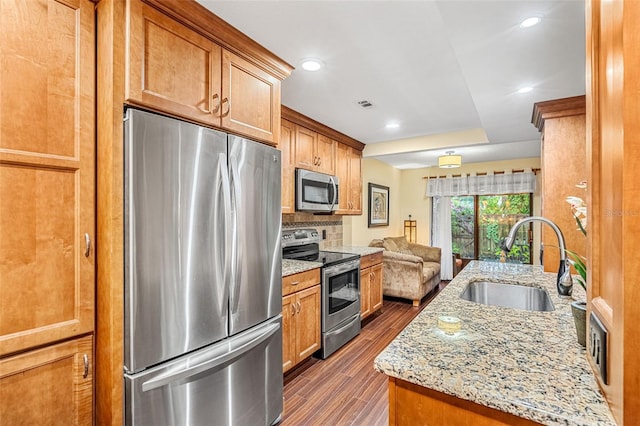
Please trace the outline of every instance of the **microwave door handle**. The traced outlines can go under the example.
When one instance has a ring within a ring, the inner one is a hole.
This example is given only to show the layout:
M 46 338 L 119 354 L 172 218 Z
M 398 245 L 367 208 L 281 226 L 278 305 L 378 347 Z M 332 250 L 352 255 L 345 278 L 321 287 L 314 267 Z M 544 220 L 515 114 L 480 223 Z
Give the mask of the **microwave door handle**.
M 334 179 L 333 176 L 330 176 L 329 178 L 331 183 L 333 187 L 333 198 L 332 203 L 329 209 L 329 211 L 333 211 L 335 206 L 337 202 L 337 198 L 338 194 L 337 193 L 337 189 L 338 189 Z

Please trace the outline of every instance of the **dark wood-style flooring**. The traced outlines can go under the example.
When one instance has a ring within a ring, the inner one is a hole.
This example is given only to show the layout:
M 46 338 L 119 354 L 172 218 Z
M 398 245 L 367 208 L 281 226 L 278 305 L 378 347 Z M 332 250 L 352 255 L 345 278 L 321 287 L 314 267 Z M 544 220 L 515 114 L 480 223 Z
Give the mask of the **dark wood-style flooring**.
M 411 302 L 385 298 L 382 312 L 366 319 L 359 335 L 326 360 L 311 358 L 284 376 L 284 394 L 285 402 L 284 415 L 280 426 L 316 425 L 364 425 L 371 426 L 388 424 L 388 377 L 372 368 L 374 359 L 394 338 L 444 287 L 447 283 L 441 282 L 438 288 L 428 295 L 416 309 Z

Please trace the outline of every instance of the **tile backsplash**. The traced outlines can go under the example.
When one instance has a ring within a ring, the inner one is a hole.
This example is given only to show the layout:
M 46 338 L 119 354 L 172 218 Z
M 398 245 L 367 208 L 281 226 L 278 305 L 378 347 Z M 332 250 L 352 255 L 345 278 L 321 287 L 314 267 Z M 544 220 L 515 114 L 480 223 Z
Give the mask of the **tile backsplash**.
M 343 229 L 342 216 L 326 215 L 315 215 L 307 213 L 297 213 L 293 214 L 282 214 L 282 225 L 283 229 L 301 229 L 312 228 L 317 230 L 321 235 L 324 230 L 326 234 L 326 238 L 320 242 L 320 249 L 325 250 L 343 245 Z

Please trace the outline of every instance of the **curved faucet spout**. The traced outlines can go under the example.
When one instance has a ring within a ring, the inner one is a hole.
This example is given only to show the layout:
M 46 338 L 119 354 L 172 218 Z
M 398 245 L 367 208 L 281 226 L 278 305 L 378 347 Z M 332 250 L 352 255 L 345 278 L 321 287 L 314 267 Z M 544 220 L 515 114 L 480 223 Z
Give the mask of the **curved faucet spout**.
M 563 234 L 556 224 L 550 220 L 540 216 L 531 216 L 520 220 L 512 227 L 507 237 L 501 242 L 501 248 L 506 252 L 510 251 L 515 241 L 515 236 L 519 228 L 526 223 L 536 221 L 542 222 L 548 224 L 554 231 L 558 239 L 560 254 L 560 263 L 557 278 L 557 289 L 559 294 L 565 296 L 571 296 L 573 285 L 570 270 L 570 265 L 566 255 L 566 248 Z

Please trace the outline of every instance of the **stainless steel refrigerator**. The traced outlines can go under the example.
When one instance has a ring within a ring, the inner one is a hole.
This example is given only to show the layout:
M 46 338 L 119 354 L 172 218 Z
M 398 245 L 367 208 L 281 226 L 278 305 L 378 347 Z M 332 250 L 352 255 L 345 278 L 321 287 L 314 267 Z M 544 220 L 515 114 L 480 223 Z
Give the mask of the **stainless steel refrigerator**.
M 129 425 L 260 425 L 277 422 L 283 410 L 281 286 L 281 261 L 280 152 L 269 146 L 182 121 L 130 108 L 125 113 L 125 197 L 125 337 L 124 348 L 125 422 Z

